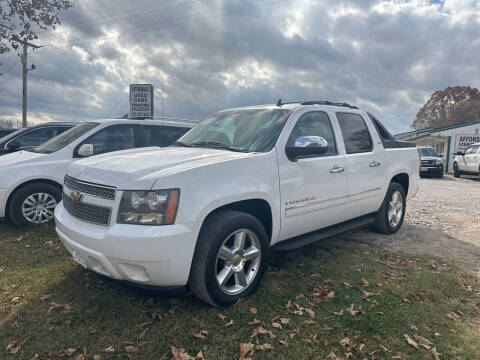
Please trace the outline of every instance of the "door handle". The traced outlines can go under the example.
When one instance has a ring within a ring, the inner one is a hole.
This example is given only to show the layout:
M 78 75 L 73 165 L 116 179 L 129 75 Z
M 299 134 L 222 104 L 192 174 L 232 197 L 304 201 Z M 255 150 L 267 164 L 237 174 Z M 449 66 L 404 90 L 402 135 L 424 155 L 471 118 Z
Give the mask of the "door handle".
M 337 166 L 335 167 L 334 167 L 330 169 L 330 173 L 340 173 L 346 170 L 345 169 L 345 168 Z
M 381 165 L 381 163 L 377 161 L 373 161 L 368 165 L 371 167 L 377 167 Z

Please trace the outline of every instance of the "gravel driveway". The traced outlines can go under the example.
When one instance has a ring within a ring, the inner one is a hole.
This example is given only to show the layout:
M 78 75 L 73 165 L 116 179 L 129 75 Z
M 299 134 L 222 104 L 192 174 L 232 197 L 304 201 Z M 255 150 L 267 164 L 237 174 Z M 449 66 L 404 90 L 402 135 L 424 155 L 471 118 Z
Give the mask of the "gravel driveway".
M 480 276 L 480 182 L 477 177 L 457 179 L 447 174 L 443 179 L 421 179 L 421 185 L 416 197 L 407 202 L 407 212 L 404 223 L 400 231 L 392 236 L 380 235 L 368 230 L 363 230 L 346 236 L 343 240 L 352 239 L 359 241 L 373 243 L 395 251 L 400 251 L 411 254 L 425 254 L 437 256 L 449 260 L 454 260 L 462 263 L 470 270 Z

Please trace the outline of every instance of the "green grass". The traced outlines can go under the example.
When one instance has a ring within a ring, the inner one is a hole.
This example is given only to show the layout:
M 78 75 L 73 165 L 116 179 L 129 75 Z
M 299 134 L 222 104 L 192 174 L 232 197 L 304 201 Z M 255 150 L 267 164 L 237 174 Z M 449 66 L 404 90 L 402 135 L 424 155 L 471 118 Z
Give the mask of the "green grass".
M 405 359 L 434 359 L 431 351 L 421 347 L 417 349 L 406 343 L 404 333 L 413 338 L 417 334 L 431 341 L 443 359 L 480 359 L 480 304 L 479 283 L 454 264 L 431 258 L 394 254 L 354 240 L 354 235 L 348 235 L 347 241 L 332 240 L 290 253 L 274 255 L 263 283 L 255 294 L 227 309 L 220 310 L 207 306 L 190 294 L 172 299 L 162 293 L 142 291 L 93 274 L 74 264 L 56 236 L 52 226 L 25 233 L 5 224 L 0 224 L 0 359 L 32 359 L 37 353 L 39 359 L 68 358 L 61 352 L 69 348 L 77 349 L 72 359 L 86 351 L 88 360 L 99 354 L 102 359 L 128 359 L 125 347 L 131 345 L 139 349 L 138 354 L 128 354 L 134 359 L 172 359 L 171 347 L 184 348 L 192 357 L 201 351 L 205 359 L 239 359 L 240 343 L 271 344 L 274 349 L 265 351 L 254 350 L 254 359 L 327 359 L 331 352 L 343 358 L 347 352 L 339 343 L 344 338 L 350 338 L 352 359 L 389 359 L 398 355 Z M 251 338 L 252 332 L 260 325 L 248 325 L 255 318 L 276 337 L 264 334 Z M 53 303 L 70 305 L 70 309 L 59 308 L 48 313 Z M 281 323 L 280 317 L 291 319 L 280 328 L 272 327 L 272 322 Z M 362 308 L 362 312 L 353 316 L 346 310 L 353 304 L 355 310 Z M 446 316 L 453 312 L 464 314 L 455 321 Z M 8 344 L 27 339 L 19 346 L 6 350 Z M 202 330 L 209 332 L 204 339 L 193 337 Z M 315 293 L 324 295 L 334 290 L 334 296 L 330 298 Z M 362 299 L 365 291 L 376 294 Z M 314 311 L 315 317 L 309 316 L 305 308 Z M 116 352 L 103 352 L 111 345 Z M 362 278 L 369 282 L 369 286 L 362 285 Z M 250 308 L 257 308 L 257 313 L 253 314 Z M 51 295 L 42 301 L 41 295 Z M 298 311 L 298 307 L 303 308 L 303 316 Z

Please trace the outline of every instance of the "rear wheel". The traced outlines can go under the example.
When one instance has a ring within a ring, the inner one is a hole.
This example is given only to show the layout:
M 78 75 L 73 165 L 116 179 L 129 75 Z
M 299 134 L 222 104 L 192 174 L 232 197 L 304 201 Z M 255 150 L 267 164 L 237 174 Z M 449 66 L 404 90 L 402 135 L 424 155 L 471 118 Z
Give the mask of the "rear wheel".
M 257 218 L 245 213 L 227 210 L 213 215 L 207 220 L 202 229 L 198 239 L 190 274 L 189 285 L 196 296 L 214 306 L 221 307 L 233 305 L 237 300 L 248 296 L 258 287 L 266 269 L 269 253 L 267 237 L 264 227 Z
M 34 227 L 53 222 L 54 210 L 56 206 L 61 199 L 61 191 L 53 185 L 45 183 L 32 183 L 21 188 L 14 193 L 10 202 L 9 209 L 9 215 L 14 224 L 19 227 Z
M 459 178 L 461 175 L 461 173 L 458 167 L 458 164 L 456 163 L 455 162 L 453 167 L 454 171 L 454 176 L 455 178 Z
M 374 229 L 381 233 L 388 234 L 393 234 L 399 230 L 403 222 L 405 214 L 406 204 L 406 197 L 404 188 L 398 182 L 391 182 L 388 189 L 384 200 L 379 210 L 376 215 L 376 219 L 374 225 L 373 224 Z

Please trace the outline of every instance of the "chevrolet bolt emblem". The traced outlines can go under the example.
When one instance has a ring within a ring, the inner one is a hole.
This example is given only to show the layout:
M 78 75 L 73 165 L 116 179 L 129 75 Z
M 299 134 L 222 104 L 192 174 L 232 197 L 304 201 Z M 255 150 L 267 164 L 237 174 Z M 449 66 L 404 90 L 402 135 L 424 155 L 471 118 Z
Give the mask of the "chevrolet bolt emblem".
M 74 202 L 79 203 L 81 202 L 83 198 L 83 194 L 79 192 L 75 191 L 70 194 L 71 201 L 72 200 Z

